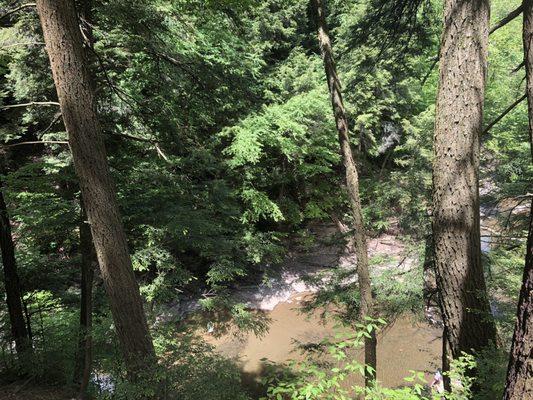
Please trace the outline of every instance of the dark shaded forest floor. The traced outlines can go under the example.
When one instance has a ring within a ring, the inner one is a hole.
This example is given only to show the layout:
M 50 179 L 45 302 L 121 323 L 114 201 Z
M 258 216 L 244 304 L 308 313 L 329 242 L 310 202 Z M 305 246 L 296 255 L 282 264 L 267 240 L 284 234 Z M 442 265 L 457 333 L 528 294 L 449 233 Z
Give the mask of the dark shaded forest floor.
M 0 400 L 68 400 L 73 399 L 75 395 L 73 392 L 58 388 L 35 387 L 31 387 L 20 389 L 20 386 L 24 384 L 22 381 L 21 384 L 17 385 L 13 384 L 6 388 L 0 388 Z

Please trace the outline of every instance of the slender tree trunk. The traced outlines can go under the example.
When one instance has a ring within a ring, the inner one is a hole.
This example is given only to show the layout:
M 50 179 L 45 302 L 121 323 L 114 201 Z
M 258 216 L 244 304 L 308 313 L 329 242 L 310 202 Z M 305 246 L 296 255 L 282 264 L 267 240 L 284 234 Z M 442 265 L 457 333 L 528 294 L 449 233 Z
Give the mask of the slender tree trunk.
M 533 398 L 533 203 L 532 201 L 527 246 L 526 259 L 522 285 L 517 310 L 517 318 L 512 343 L 505 390 L 503 400 L 516 400 L 529 399 Z
M 92 332 L 93 290 L 94 269 L 98 267 L 97 257 L 83 201 L 80 197 L 80 222 L 79 229 L 80 233 L 81 273 L 80 316 L 80 322 L 77 351 L 74 372 L 74 382 L 79 385 L 78 399 L 83 400 L 87 399 L 87 391 L 92 370 L 93 353 Z M 92 26 L 92 0 L 83 0 L 77 6 L 84 45 L 92 51 L 94 48 L 94 38 Z M 88 57 L 92 64 L 92 57 Z
M 31 345 L 23 316 L 22 295 L 16 262 L 10 222 L 0 182 L 0 245 L 3 265 L 4 281 L 7 299 L 7 304 L 11 328 L 12 336 L 15 342 L 16 350 L 19 356 L 31 349 Z
M 434 144 L 433 187 L 433 231 L 437 280 L 445 328 L 446 356 L 456 359 L 463 352 L 469 353 L 483 348 L 496 340 L 496 331 L 489 304 L 481 259 L 479 197 L 478 181 L 480 136 L 482 125 L 489 19 L 489 0 L 445 0 L 444 11 L 444 28 L 441 42 L 440 59 L 440 77 L 438 93 Z
M 506 387 L 503 398 L 505 400 L 517 400 L 533 398 L 533 200 L 532 200 L 523 279 L 517 310 L 517 318 L 513 338 L 507 375 Z M 532 160 L 533 160 L 533 0 L 523 0 L 524 19 L 523 26 L 523 37 L 526 72 L 526 90 L 528 102 L 529 130 Z
M 28 304 L 24 300 L 24 298 L 22 298 L 22 304 L 26 321 L 26 327 L 28 335 L 30 345 L 30 347 L 33 342 L 33 335 L 31 325 L 31 316 L 28 309 Z M 30 349 L 31 351 L 31 346 Z
M 69 142 L 93 239 L 102 276 L 108 297 L 117 333 L 130 379 L 137 379 L 141 373 L 151 371 L 156 364 L 154 348 L 150 336 L 139 290 L 132 268 L 125 234 L 120 215 L 113 182 L 110 174 L 102 136 L 96 112 L 94 93 L 75 8 L 72 0 L 37 0 L 37 9 L 40 19 L 63 118 L 69 137 Z
M 97 266 L 96 252 L 94 248 L 89 224 L 88 224 L 83 202 L 81 202 L 80 241 L 81 265 L 81 286 L 80 325 L 77 354 L 74 375 L 74 380 L 79 386 L 79 399 L 83 400 L 87 398 L 87 390 L 90 378 L 92 367 L 92 358 L 93 354 L 92 347 L 92 303 L 93 281 L 94 271 Z
M 338 133 L 339 143 L 345 169 L 348 194 L 353 220 L 354 244 L 357 261 L 358 280 L 361 300 L 359 315 L 362 321 L 372 313 L 372 295 L 368 261 L 366 237 L 365 235 L 359 191 L 358 173 L 352 152 L 349 136 L 348 122 L 342 98 L 341 86 L 337 73 L 333 55 L 333 51 L 325 16 L 324 0 L 314 0 L 316 11 L 318 27 L 318 39 L 324 63 L 325 71 Z M 376 355 L 376 338 L 374 330 L 369 338 L 365 338 L 365 363 L 375 369 L 377 364 Z M 376 376 L 365 371 L 365 383 L 368 387 Z

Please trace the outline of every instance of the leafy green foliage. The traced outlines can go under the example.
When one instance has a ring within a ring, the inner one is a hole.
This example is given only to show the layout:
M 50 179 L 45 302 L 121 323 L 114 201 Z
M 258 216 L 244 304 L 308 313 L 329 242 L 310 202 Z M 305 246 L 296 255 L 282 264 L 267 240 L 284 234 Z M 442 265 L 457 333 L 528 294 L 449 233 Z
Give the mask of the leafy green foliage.
M 263 333 L 269 321 L 259 321 L 241 304 L 234 304 L 227 296 L 232 287 L 250 281 L 257 282 L 284 258 L 293 237 L 308 239 L 307 225 L 316 222 L 329 222 L 334 215 L 349 221 L 343 183 L 343 171 L 312 11 L 307 0 L 120 0 L 93 2 L 91 19 L 96 45 L 90 57 L 98 98 L 98 110 L 135 270 L 142 293 L 153 312 L 162 305 L 207 292 L 216 295 L 201 301 L 206 312 L 224 314 L 241 328 Z M 414 0 L 397 3 L 409 13 L 398 15 L 396 4 L 379 0 L 330 0 L 327 13 L 360 177 L 365 224 L 371 236 L 393 232 L 424 262 L 423 249 L 430 233 L 432 140 L 438 72 L 434 65 L 440 31 L 440 2 Z M 36 374 L 62 384 L 70 382 L 76 340 L 80 259 L 79 236 L 80 215 L 79 190 L 68 147 L 61 142 L 1 147 L 0 171 L 14 236 L 19 272 L 35 340 Z M 25 8 L 0 26 L 0 105 L 10 105 L 57 100 L 36 12 Z M 491 129 L 482 140 L 482 203 L 491 204 L 533 192 L 526 107 L 524 102 Z M 168 332 L 154 335 L 160 354 L 171 372 L 172 390 L 184 399 L 245 399 L 236 366 L 216 355 L 200 341 L 172 339 Z M 512 331 L 515 302 L 523 261 L 524 213 L 502 213 L 500 220 L 507 227 L 484 262 L 502 339 L 508 344 Z M 523 59 L 519 18 L 491 35 L 485 117 L 487 124 L 524 92 L 523 71 L 511 72 Z M 56 106 L 30 106 L 5 109 L 0 115 L 0 145 L 31 141 L 65 141 L 67 136 Z M 344 364 L 333 371 L 308 363 L 288 372 L 268 396 L 291 398 L 346 395 L 332 392 L 348 374 L 360 374 L 364 366 Z M 390 317 L 421 308 L 424 273 L 418 264 L 407 271 L 387 271 L 373 280 L 380 313 Z M 95 304 L 95 370 L 113 372 L 117 385 L 116 398 L 128 398 L 154 388 L 131 387 L 126 383 L 103 290 L 97 273 Z M 357 286 L 341 284 L 355 272 L 333 269 L 327 273 L 334 276 L 317 296 L 317 304 L 336 304 L 345 320 L 355 320 L 359 303 Z M 502 353 L 495 352 L 477 360 L 481 376 L 498 376 L 481 382 L 480 398 L 494 398 L 502 386 Z M 369 399 L 420 399 L 428 396 L 416 372 L 402 389 L 375 388 L 367 394 Z M 493 23 L 521 2 L 496 0 L 491 3 Z M 20 371 L 10 360 L 8 368 L 13 379 Z M 457 371 L 472 367 L 471 360 L 463 359 Z M 0 306 L 0 317 L 7 327 L 6 306 Z M 12 348 L 6 336 L 1 336 L 3 350 Z M 459 375 L 466 388 L 460 399 L 468 395 L 469 382 Z M 346 350 L 331 344 L 337 358 Z M 14 2 L 1 0 L 1 9 L 11 7 Z M 374 260 L 376 266 L 390 260 Z
M 221 400 L 249 400 L 248 396 L 242 387 L 240 374 L 237 367 L 233 362 L 213 353 L 211 347 L 201 340 L 193 335 L 163 329 L 157 331 L 153 341 L 160 356 L 161 364 L 158 372 L 159 384 L 146 384 L 146 382 L 133 383 L 126 380 L 121 371 L 120 365 L 116 364 L 111 368 L 117 372 L 110 377 L 114 385 L 114 392 L 102 391 L 96 398 L 100 400 L 115 399 L 125 399 L 132 400 L 149 398 L 155 394 L 155 388 L 159 385 L 169 400 L 177 399 L 200 400 L 206 399 Z
M 327 350 L 317 358 L 302 362 L 292 362 L 282 369 L 273 367 L 269 377 L 265 379 L 265 383 L 269 385 L 267 397 L 263 400 L 271 399 L 280 400 L 313 400 L 317 399 L 340 400 L 356 399 L 358 395 L 364 394 L 365 399 L 376 400 L 438 400 L 442 399 L 453 400 L 465 400 L 472 399 L 474 379 L 469 372 L 478 365 L 472 355 L 464 355 L 452 363 L 448 376 L 452 383 L 453 388 L 452 392 L 438 393 L 429 389 L 423 372 L 411 371 L 411 375 L 405 378 L 406 386 L 392 389 L 383 387 L 376 381 L 373 386 L 365 388 L 353 383 L 356 376 L 364 377 L 367 370 L 372 371 L 371 367 L 360 363 L 353 357 L 353 351 L 364 346 L 364 337 L 370 337 L 370 332 L 380 329 L 386 321 L 367 319 L 366 324 L 356 324 L 356 331 L 349 334 L 345 332 L 337 334 L 334 340 L 326 339 L 320 345 Z M 481 367 L 482 373 L 490 372 L 486 367 Z M 487 374 L 486 379 L 491 376 Z

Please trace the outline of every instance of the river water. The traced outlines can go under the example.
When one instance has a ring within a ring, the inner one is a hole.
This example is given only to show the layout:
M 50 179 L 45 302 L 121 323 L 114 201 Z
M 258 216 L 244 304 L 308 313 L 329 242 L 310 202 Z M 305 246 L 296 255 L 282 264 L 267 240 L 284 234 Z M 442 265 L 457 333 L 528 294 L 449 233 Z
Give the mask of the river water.
M 333 338 L 338 331 L 331 318 L 322 319 L 322 310 L 316 310 L 310 314 L 303 313 L 301 307 L 303 302 L 313 295 L 312 293 L 300 293 L 292 296 L 286 301 L 279 304 L 271 311 L 265 312 L 270 319 L 268 330 L 264 335 L 257 336 L 253 333 L 239 334 L 235 329 L 217 338 L 215 331 L 211 334 L 205 332 L 204 336 L 208 342 L 215 346 L 217 352 L 236 361 L 241 368 L 244 382 L 258 394 L 262 391 L 259 382 L 266 372 L 266 364 L 270 362 L 279 364 L 292 360 L 301 360 L 305 357 L 299 350 L 299 344 L 307 345 L 319 342 L 326 337 Z M 410 375 L 410 370 L 422 371 L 426 373 L 426 380 L 431 381 L 432 376 L 440 364 L 441 352 L 441 330 L 421 321 L 416 321 L 413 317 L 405 315 L 399 318 L 378 334 L 377 373 L 378 379 L 385 387 L 398 387 L 406 384 L 404 378 Z M 350 377 L 349 384 L 363 384 L 362 378 L 358 376 Z M 363 361 L 362 350 L 356 352 L 355 357 Z
M 323 310 L 317 309 L 309 314 L 302 313 L 302 305 L 320 289 L 316 286 L 310 285 L 305 278 L 336 268 L 354 269 L 356 263 L 353 254 L 347 254 L 344 247 L 338 246 L 341 240 L 332 241 L 338 245 L 331 245 L 331 237 L 335 238 L 336 227 L 329 225 L 312 227 L 311 232 L 316 242 L 315 246 L 302 248 L 293 246 L 278 275 L 263 282 L 234 288 L 233 298 L 269 321 L 265 334 L 244 333 L 235 328 L 222 330 L 216 322 L 200 321 L 199 332 L 221 355 L 234 360 L 240 367 L 244 383 L 257 395 L 261 395 L 260 379 L 265 376 L 267 363 L 282 364 L 290 360 L 301 360 L 305 357 L 299 350 L 299 344 L 308 345 L 319 342 L 326 337 L 334 338 L 337 331 L 333 317 L 322 318 Z M 430 381 L 441 362 L 441 330 L 424 321 L 415 321 L 414 316 L 404 315 L 393 321 L 378 335 L 377 361 L 377 377 L 383 386 L 394 387 L 405 385 L 404 378 L 409 376 L 411 370 L 426 372 L 426 380 Z M 369 257 L 381 257 L 384 261 L 371 269 L 374 276 L 392 270 L 402 274 L 416 266 L 417 262 L 416 254 L 412 254 L 406 245 L 398 239 L 398 235 L 392 233 L 369 239 Z M 172 315 L 192 315 L 201 309 L 196 299 L 191 299 L 169 308 Z M 362 350 L 350 355 L 363 361 Z M 350 383 L 362 384 L 362 377 L 355 377 Z M 353 275 L 345 284 L 350 284 L 356 279 Z
M 308 277 L 319 276 L 321 272 L 330 271 L 334 268 L 353 269 L 356 264 L 353 254 L 348 254 L 335 238 L 336 227 L 325 224 L 309 227 L 309 232 L 316 239 L 312 247 L 291 246 L 287 259 L 282 265 L 277 276 L 271 276 L 265 281 L 235 287 L 232 295 L 235 301 L 243 304 L 249 309 L 268 320 L 268 329 L 263 334 L 243 333 L 234 327 L 218 329 L 218 325 L 207 321 L 197 322 L 198 332 L 212 345 L 218 353 L 235 361 L 241 370 L 244 383 L 253 391 L 257 398 L 265 392 L 259 381 L 267 374 L 266 366 L 271 364 L 282 365 L 290 360 L 302 361 L 306 356 L 300 351 L 301 345 L 312 345 L 328 337 L 333 339 L 338 331 L 332 318 L 323 318 L 323 310 L 317 309 L 310 313 L 302 312 L 303 304 L 321 289 L 309 283 Z M 411 375 L 411 370 L 424 372 L 427 383 L 431 381 L 435 372 L 441 366 L 442 346 L 442 329 L 438 328 L 440 320 L 434 306 L 426 309 L 425 320 L 418 320 L 412 315 L 400 315 L 378 334 L 377 359 L 377 377 L 382 386 L 393 388 L 406 385 L 405 378 Z M 398 274 L 395 279 L 402 280 L 405 273 L 420 264 L 418 257 L 402 240 L 399 232 L 390 232 L 368 240 L 369 258 L 378 257 L 381 261 L 370 268 L 374 279 L 386 271 Z M 486 256 L 491 250 L 495 233 L 499 230 L 496 216 L 497 206 L 482 206 L 481 211 L 481 250 Z M 202 309 L 197 299 L 192 298 L 170 306 L 168 314 L 182 316 L 195 314 Z M 355 375 L 347 383 L 363 385 L 363 378 Z M 363 351 L 359 350 L 350 356 L 356 357 L 359 361 L 363 362 Z M 356 281 L 353 276 L 343 284 L 351 284 Z M 493 312 L 497 314 L 496 303 L 492 302 Z

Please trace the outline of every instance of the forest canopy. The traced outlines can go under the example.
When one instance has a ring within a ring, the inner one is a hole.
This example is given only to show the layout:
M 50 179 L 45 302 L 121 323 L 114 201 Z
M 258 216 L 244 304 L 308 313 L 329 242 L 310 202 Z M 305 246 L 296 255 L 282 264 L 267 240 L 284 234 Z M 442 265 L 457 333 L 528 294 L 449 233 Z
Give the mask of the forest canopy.
M 533 199 L 532 129 L 533 113 L 533 1 L 483 0 L 127 0 L 0 0 L 0 243 L 3 267 L 0 310 L 0 399 L 50 398 L 227 400 L 240 399 L 526 399 L 533 395 L 531 354 L 533 335 L 531 204 Z M 407 321 L 435 338 L 430 362 L 415 365 L 416 354 L 382 355 L 395 327 Z M 304 338 L 277 333 L 276 306 L 303 304 L 291 328 L 297 330 L 301 312 L 316 322 Z M 246 369 L 245 354 L 232 337 L 241 336 L 263 360 L 252 373 Z M 400 384 L 381 370 L 394 360 L 407 359 Z M 276 362 L 283 336 L 296 350 Z

